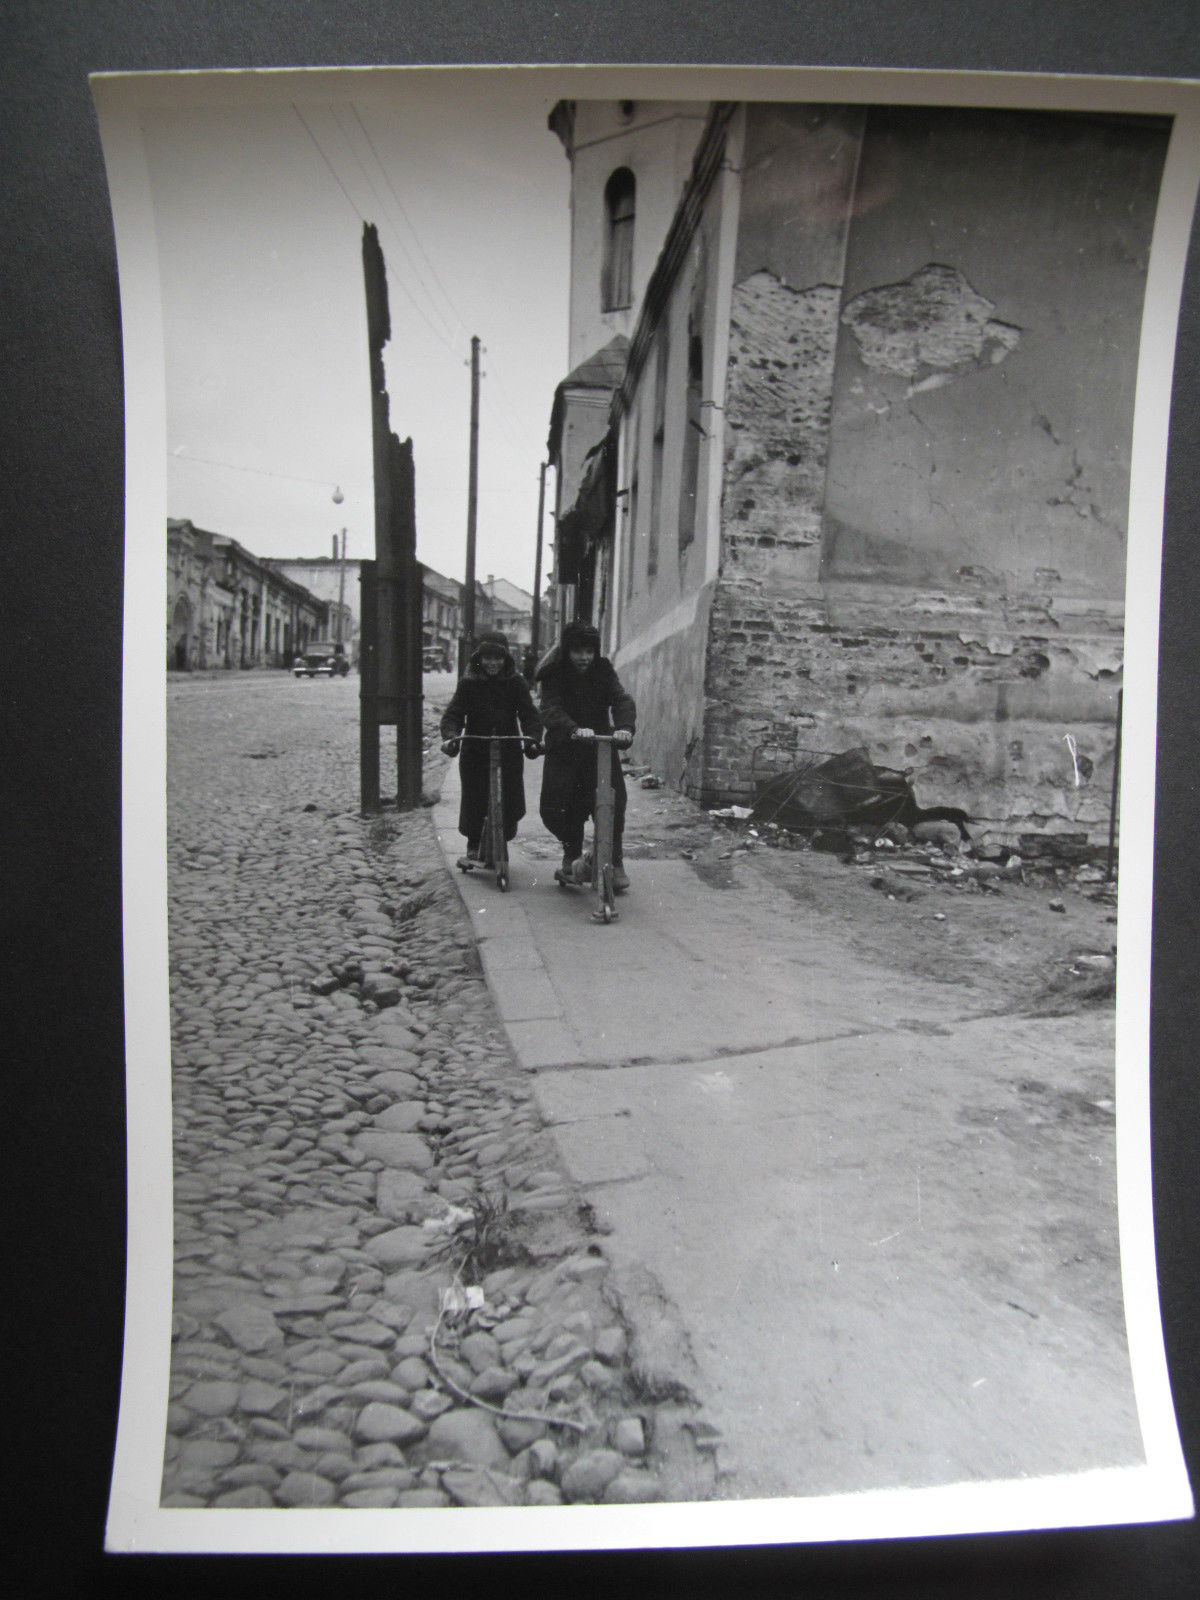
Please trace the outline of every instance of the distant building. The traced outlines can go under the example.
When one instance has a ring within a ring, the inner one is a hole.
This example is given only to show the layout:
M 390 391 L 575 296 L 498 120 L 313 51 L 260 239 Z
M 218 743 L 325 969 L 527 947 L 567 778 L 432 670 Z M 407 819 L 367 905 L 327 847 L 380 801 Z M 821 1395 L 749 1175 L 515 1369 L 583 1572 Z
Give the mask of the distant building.
M 444 576 L 428 566 L 421 565 L 423 587 L 422 608 L 423 647 L 428 656 L 437 661 L 442 670 L 452 670 L 456 662 L 461 624 L 462 585 L 456 581 Z
M 504 634 L 518 659 L 532 638 L 533 596 L 509 581 L 489 574 L 483 587 L 491 606 L 492 630 Z
M 336 555 L 322 557 L 271 559 L 265 564 L 302 586 L 328 605 L 328 638 L 345 644 L 350 661 L 357 665 L 359 649 L 360 577 L 361 559 L 348 557 L 343 563 Z
M 621 229 L 603 167 L 579 133 L 603 121 L 602 107 L 555 108 L 556 131 L 571 130 L 573 219 L 571 372 L 554 400 L 563 464 L 556 559 L 574 578 L 573 605 L 596 624 L 639 705 L 639 751 L 664 776 L 704 802 L 748 799 L 758 750 L 834 752 L 865 744 L 879 763 L 910 770 L 925 801 L 953 802 L 1009 832 L 1101 828 L 1107 820 L 1122 667 L 1132 409 L 1149 248 L 1169 128 L 1161 119 L 935 108 L 749 104 L 712 106 L 685 187 L 645 276 L 634 251 L 633 306 L 619 327 L 594 304 L 605 291 L 595 236 L 607 226 L 613 251 Z M 598 331 L 629 338 L 625 371 L 614 384 L 607 429 L 576 468 L 565 444 L 573 381 Z M 679 143 L 664 120 L 662 171 L 673 171 Z M 638 107 L 633 122 L 655 137 L 655 107 Z
M 253 555 L 233 539 L 197 527 L 186 519 L 167 519 L 167 667 L 172 670 L 290 666 L 293 656 L 313 639 L 328 635 L 329 607 L 300 584 Z

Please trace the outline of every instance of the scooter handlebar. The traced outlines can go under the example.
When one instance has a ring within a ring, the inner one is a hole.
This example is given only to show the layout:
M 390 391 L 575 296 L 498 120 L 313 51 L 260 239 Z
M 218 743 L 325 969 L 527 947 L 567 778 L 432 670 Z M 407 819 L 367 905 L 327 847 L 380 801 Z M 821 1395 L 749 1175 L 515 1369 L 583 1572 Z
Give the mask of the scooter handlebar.
M 498 743 L 509 742 L 517 742 L 523 746 L 526 756 L 530 759 L 535 759 L 545 754 L 543 745 L 537 740 L 521 735 L 491 735 L 463 734 L 443 743 L 443 749 L 449 754 L 456 754 L 458 744 L 463 741 L 472 741 L 490 744 L 494 741 Z M 446 747 L 452 743 L 456 748 L 452 751 Z

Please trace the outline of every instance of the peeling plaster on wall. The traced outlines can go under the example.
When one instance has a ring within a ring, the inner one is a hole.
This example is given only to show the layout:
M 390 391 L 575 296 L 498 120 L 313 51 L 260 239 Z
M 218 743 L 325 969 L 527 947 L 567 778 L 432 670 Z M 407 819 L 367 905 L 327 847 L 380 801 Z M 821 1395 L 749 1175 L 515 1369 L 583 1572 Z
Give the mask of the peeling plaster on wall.
M 661 641 L 637 659 L 638 691 L 664 707 L 655 739 L 676 737 L 661 776 L 708 802 L 747 799 L 758 745 L 832 753 L 865 744 L 880 764 L 909 769 L 923 803 L 961 804 L 1002 839 L 1045 828 L 1103 834 L 1107 824 L 1122 643 L 1129 432 L 1145 264 L 1166 130 L 1146 130 L 1144 143 L 1047 119 L 903 108 L 815 127 L 750 106 L 732 303 L 719 566 L 700 677 L 695 635 Z M 831 192 L 845 210 L 816 204 L 837 172 Z M 679 691 L 684 716 L 668 716 L 667 701 Z M 1115 254 L 1113 231 L 1139 248 Z M 843 159 L 861 135 L 860 166 Z M 880 200 L 860 206 L 860 187 Z
M 839 291 L 824 284 L 795 291 L 769 272 L 759 271 L 733 287 L 726 414 L 727 442 L 725 484 L 726 550 L 734 556 L 746 548 L 811 547 L 819 543 Z
M 1019 342 L 1022 330 L 992 317 L 996 305 L 975 291 L 956 267 L 930 263 L 903 281 L 863 292 L 848 303 L 840 320 L 852 330 L 858 344 L 860 357 L 866 367 L 909 379 L 908 395 L 936 388 L 981 365 L 999 365 Z
M 1123 674 L 1124 654 L 1123 646 L 1120 641 L 1109 644 L 1081 641 L 1073 644 L 1069 652 L 1079 670 L 1095 681 L 1117 678 Z

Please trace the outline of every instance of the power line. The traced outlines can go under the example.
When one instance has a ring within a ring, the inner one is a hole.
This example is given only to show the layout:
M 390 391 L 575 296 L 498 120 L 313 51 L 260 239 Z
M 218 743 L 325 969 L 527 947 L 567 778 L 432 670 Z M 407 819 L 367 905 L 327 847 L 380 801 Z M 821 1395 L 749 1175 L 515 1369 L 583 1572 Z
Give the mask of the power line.
M 301 112 L 295 102 L 291 102 L 292 108 L 305 129 L 333 178 L 360 222 L 365 222 L 366 220 L 341 180 L 316 136 Z
M 341 179 L 316 135 L 303 116 L 295 102 L 291 102 L 292 107 L 322 158 L 326 166 L 360 222 L 367 224 L 367 218 L 355 202 Z M 398 279 L 398 286 L 408 299 L 417 313 L 443 345 L 450 350 L 454 350 L 443 334 L 430 320 L 423 309 L 412 295 L 402 279 Z
M 407 224 L 417 247 L 442 295 L 465 335 L 470 337 L 470 330 L 444 285 L 432 260 L 425 249 L 415 225 L 399 197 L 387 168 L 382 161 L 355 104 L 352 111 L 400 213 Z
M 466 335 L 470 337 L 470 329 L 458 309 L 424 246 L 417 228 L 399 196 L 388 167 L 384 164 L 356 105 L 351 105 L 351 112 L 372 154 L 395 205 L 410 231 L 414 244 L 425 262 L 446 303 Z M 496 372 L 495 377 L 511 409 L 520 415 L 524 426 L 523 409 L 517 402 L 505 382 L 501 373 Z M 496 407 L 495 413 L 514 448 L 522 448 L 509 426 L 507 413 Z M 420 278 L 420 272 L 406 248 L 405 254 Z M 492 410 L 491 402 L 485 393 L 485 404 Z M 485 353 L 492 355 L 485 344 Z M 372 182 L 373 192 L 378 192 Z
M 422 288 L 429 297 L 430 306 L 443 322 L 446 333 L 434 325 L 401 276 L 396 278 L 397 285 L 425 324 L 444 347 L 453 354 L 458 354 L 447 336 L 449 325 L 434 300 L 393 219 L 387 215 L 386 200 L 379 192 L 335 110 L 333 116 L 346 145 L 380 205 L 389 227 Z M 403 218 L 444 299 L 465 333 L 470 333 L 467 325 L 436 270 L 377 150 L 355 105 L 351 110 L 399 212 Z M 368 221 L 339 175 L 322 144 L 296 104 L 292 102 L 292 108 L 357 218 L 364 224 Z M 489 412 L 498 420 L 512 447 L 519 452 L 524 448 L 513 431 L 508 412 L 493 403 L 485 390 L 483 398 Z M 517 403 L 500 372 L 495 372 L 496 380 L 513 413 L 523 417 L 523 408 Z M 215 465 L 233 465 L 216 461 Z
M 451 349 L 455 335 L 449 321 L 441 310 L 423 278 L 419 267 L 408 248 L 395 221 L 389 216 L 386 196 L 381 192 L 351 140 L 338 112 L 334 110 L 333 114 L 347 147 L 380 206 L 381 212 L 414 276 L 426 295 L 430 308 L 441 322 Z
M 241 472 L 262 475 L 282 480 L 315 484 L 327 488 L 332 487 L 336 490 L 339 486 L 336 480 L 326 480 L 273 471 L 269 469 L 241 465 L 184 451 L 184 446 L 171 453 L 171 460 L 203 463 Z
M 514 449 L 519 453 L 524 447 L 514 433 L 508 412 L 496 406 L 493 412 Z M 491 371 L 490 360 L 491 353 L 486 344 L 482 349 L 489 357 L 489 371 L 487 376 L 495 376 L 496 381 L 503 392 L 513 412 L 518 414 L 523 426 L 528 426 L 520 415 L 522 409 L 517 403 L 506 386 L 500 373 Z M 488 396 L 489 411 L 493 410 L 491 400 Z

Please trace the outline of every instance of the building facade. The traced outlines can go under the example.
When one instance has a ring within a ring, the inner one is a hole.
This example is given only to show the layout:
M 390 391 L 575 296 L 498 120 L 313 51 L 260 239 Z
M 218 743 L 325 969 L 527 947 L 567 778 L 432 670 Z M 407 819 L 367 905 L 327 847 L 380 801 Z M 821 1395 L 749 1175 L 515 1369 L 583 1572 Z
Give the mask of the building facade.
M 266 564 L 285 577 L 302 586 L 327 606 L 329 639 L 343 643 L 351 663 L 357 666 L 359 654 L 360 578 L 361 560 L 357 558 L 341 558 L 336 553 L 327 557 L 270 559 Z
M 526 647 L 531 643 L 533 619 L 533 595 L 507 580 L 490 574 L 482 586 L 491 606 L 492 630 L 504 634 L 519 663 Z
M 604 447 L 594 452 L 575 503 L 581 594 L 639 702 L 639 749 L 661 774 L 705 802 L 747 799 L 763 751 L 830 753 L 864 744 L 878 763 L 910 770 L 921 797 L 962 806 L 1000 831 L 1098 829 L 1107 822 L 1121 678 L 1132 408 L 1147 263 L 1167 132 L 1158 120 L 944 109 L 749 105 L 712 107 L 685 190 L 642 296 Z
M 329 607 L 297 582 L 257 558 L 234 540 L 196 527 L 187 519 L 167 520 L 167 667 L 174 670 L 201 670 L 213 668 L 287 667 L 310 640 L 327 636 Z
M 422 566 L 423 597 L 422 605 L 423 647 L 430 659 L 436 660 L 441 670 L 452 670 L 456 661 L 461 624 L 462 585 L 426 566 Z
M 576 613 L 580 544 L 571 516 L 592 457 L 607 435 L 612 396 L 622 378 L 641 301 L 688 176 L 708 108 L 695 102 L 558 102 L 548 123 L 562 143 L 572 170 L 568 375 L 556 388 L 548 441 L 548 459 L 554 471 L 556 534 L 552 559 L 556 601 L 549 619 L 552 632 Z

